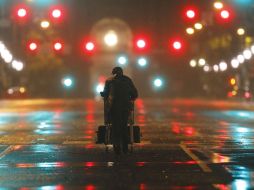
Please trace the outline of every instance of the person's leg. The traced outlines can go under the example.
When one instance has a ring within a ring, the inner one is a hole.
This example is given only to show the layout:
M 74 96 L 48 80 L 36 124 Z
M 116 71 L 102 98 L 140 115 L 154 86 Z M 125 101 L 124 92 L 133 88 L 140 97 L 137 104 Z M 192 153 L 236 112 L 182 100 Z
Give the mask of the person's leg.
M 127 111 L 123 111 L 125 112 L 122 112 L 122 123 L 121 121 L 122 127 L 122 144 L 123 152 L 126 153 L 128 152 L 128 138 L 129 134 L 127 133 L 129 133 L 128 128 L 128 121 L 129 113 Z
M 121 152 L 121 132 L 120 128 L 121 124 L 121 114 L 118 113 L 120 112 L 114 111 L 111 116 L 112 116 L 112 140 L 114 151 L 116 154 L 120 154 Z

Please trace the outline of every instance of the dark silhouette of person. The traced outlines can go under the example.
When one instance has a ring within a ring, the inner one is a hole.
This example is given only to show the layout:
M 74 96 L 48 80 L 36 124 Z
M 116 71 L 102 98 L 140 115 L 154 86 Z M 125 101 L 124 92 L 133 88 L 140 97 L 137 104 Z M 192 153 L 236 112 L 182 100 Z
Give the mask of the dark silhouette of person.
M 101 94 L 102 97 L 104 97 L 104 101 L 108 101 L 107 106 L 109 106 L 109 111 L 110 119 L 112 123 L 112 141 L 115 154 L 127 153 L 128 151 L 128 124 L 128 120 L 133 103 L 138 96 L 138 92 L 131 79 L 123 74 L 123 69 L 120 67 L 115 67 L 112 71 L 113 76 L 106 80 L 104 90 Z

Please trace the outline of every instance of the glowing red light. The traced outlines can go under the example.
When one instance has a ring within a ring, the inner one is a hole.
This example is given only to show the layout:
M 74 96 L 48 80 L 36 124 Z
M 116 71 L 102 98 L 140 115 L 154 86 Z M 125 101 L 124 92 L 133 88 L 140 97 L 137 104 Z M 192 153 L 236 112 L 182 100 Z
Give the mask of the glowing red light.
M 136 41 L 138 42 L 136 44 L 138 48 L 143 49 L 146 47 L 146 41 L 144 39 L 140 39 Z
M 187 10 L 186 12 L 186 16 L 191 19 L 195 18 L 196 14 L 194 10 Z
M 58 51 L 62 50 L 63 46 L 63 44 L 59 42 L 56 42 L 54 45 L 54 50 Z
M 180 37 L 175 37 L 177 38 L 173 38 L 169 40 L 169 45 L 168 45 L 170 52 L 174 54 L 175 55 L 181 56 L 185 51 L 186 47 L 186 44 L 184 42 Z
M 249 92 L 245 92 L 244 96 L 246 97 L 244 98 L 251 98 L 251 93 Z
M 38 46 L 35 42 L 31 42 L 29 45 L 29 48 L 31 51 L 35 51 L 38 47 Z
M 187 21 L 193 21 L 197 19 L 199 15 L 199 13 L 198 9 L 194 6 L 189 6 L 185 8 L 183 12 L 183 18 Z
M 90 52 L 94 50 L 95 48 L 95 46 L 93 42 L 87 42 L 85 45 L 85 49 Z
M 55 9 L 51 11 L 53 12 L 51 14 L 53 18 L 57 18 L 56 19 L 61 17 L 62 15 L 62 11 L 59 9 Z
M 174 41 L 173 44 L 173 48 L 176 50 L 180 50 L 182 47 L 182 43 L 179 41 Z
M 23 17 L 27 16 L 27 10 L 24 8 L 19 8 L 17 11 L 17 16 L 21 18 L 25 18 Z
M 229 19 L 230 15 L 230 12 L 227 10 L 223 10 L 220 12 L 221 18 L 225 19 Z

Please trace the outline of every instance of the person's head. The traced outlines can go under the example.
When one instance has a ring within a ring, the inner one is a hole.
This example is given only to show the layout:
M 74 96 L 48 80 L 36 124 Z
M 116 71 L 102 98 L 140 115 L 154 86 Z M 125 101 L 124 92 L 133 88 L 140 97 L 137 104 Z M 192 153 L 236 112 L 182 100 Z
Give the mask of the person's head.
M 112 71 L 112 74 L 115 75 L 119 76 L 123 75 L 123 69 L 120 67 L 114 67 Z

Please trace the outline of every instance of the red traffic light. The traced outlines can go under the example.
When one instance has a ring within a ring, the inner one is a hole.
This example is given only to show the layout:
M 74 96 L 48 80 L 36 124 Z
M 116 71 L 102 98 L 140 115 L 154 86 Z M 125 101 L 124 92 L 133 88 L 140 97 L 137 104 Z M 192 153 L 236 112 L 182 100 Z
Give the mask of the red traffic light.
M 188 21 L 193 21 L 197 19 L 198 17 L 198 13 L 199 15 L 198 11 L 199 12 L 197 8 L 195 7 L 188 7 L 184 9 L 184 19 Z
M 176 50 L 180 50 L 182 47 L 182 43 L 179 41 L 177 40 L 172 43 L 174 44 L 172 44 L 174 49 Z
M 37 41 L 30 41 L 29 43 L 28 41 L 27 48 L 29 52 L 36 52 L 38 50 L 39 46 Z
M 24 5 L 18 5 L 14 7 L 13 11 L 12 15 L 13 13 L 13 17 L 16 21 L 21 22 L 27 21 L 28 17 L 29 19 L 30 14 L 30 10 L 28 6 Z
M 66 12 L 64 8 L 61 6 L 53 6 L 55 7 L 51 7 L 49 13 L 49 15 L 52 21 L 59 22 L 61 22 L 64 18 L 66 13 L 64 12 Z
M 89 54 L 95 53 L 94 52 L 96 48 L 95 43 L 93 41 L 89 40 L 87 42 L 86 40 L 84 44 L 83 42 L 82 48 L 84 53 Z
M 136 43 L 137 48 L 142 49 L 144 49 L 146 46 L 146 41 L 143 39 L 138 39 Z
M 137 37 L 134 41 L 134 47 L 136 51 L 143 52 L 148 50 L 149 49 L 150 43 L 147 37 L 141 36 Z
M 228 8 L 224 8 L 217 12 L 217 18 L 218 22 L 222 23 L 226 23 L 231 21 L 234 17 L 234 11 L 232 9 Z
M 61 17 L 62 15 L 62 11 L 60 9 L 56 8 L 52 10 L 51 15 L 53 18 L 57 19 Z
M 55 51 L 61 51 L 63 48 L 63 43 L 58 41 L 59 42 L 55 42 L 53 47 Z
M 27 16 L 27 9 L 23 8 L 19 8 L 17 11 L 17 16 L 21 18 L 25 18 L 23 17 Z
M 185 48 L 185 44 L 183 40 L 180 38 L 173 38 L 175 39 L 171 39 L 169 42 L 169 48 L 172 53 L 175 54 L 183 53 Z
M 196 14 L 194 10 L 190 9 L 186 11 L 186 16 L 190 19 L 191 19 L 195 18 Z

